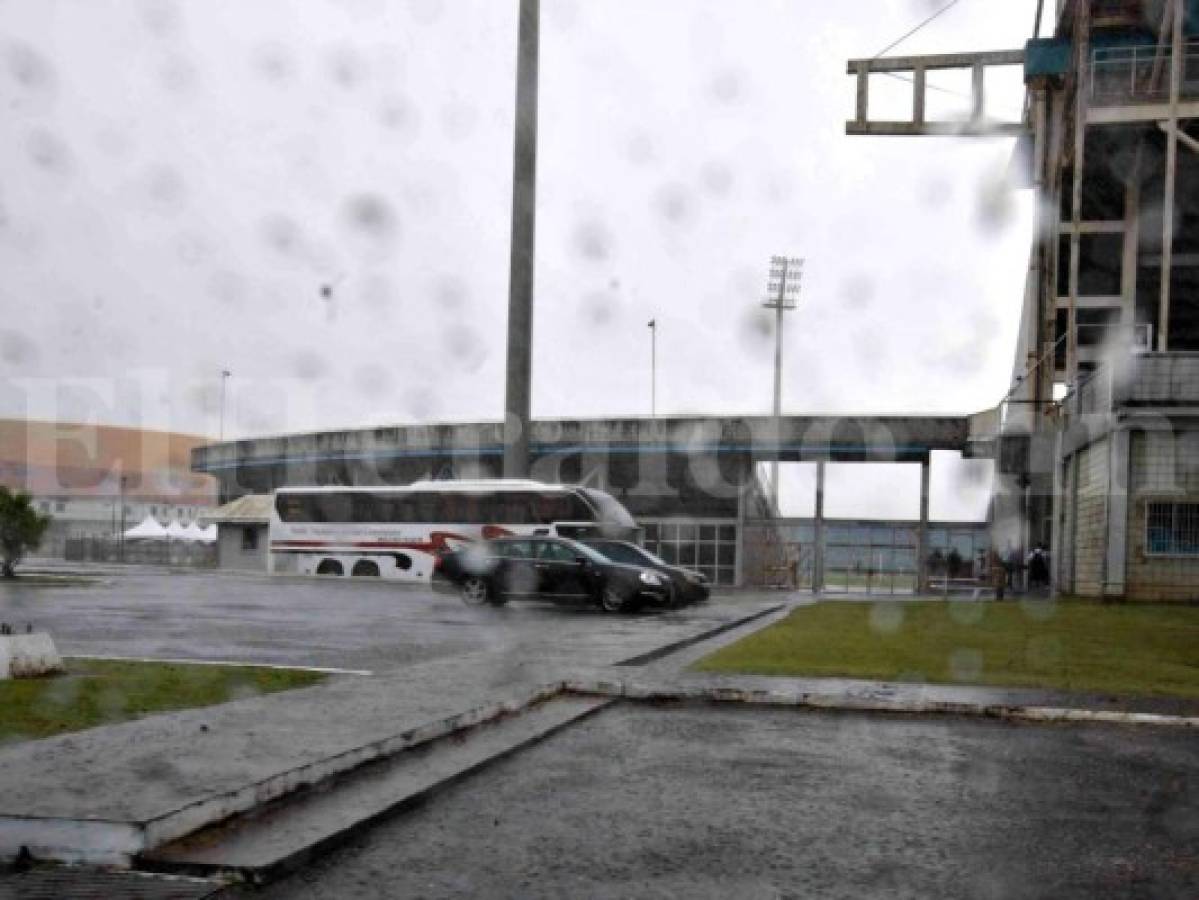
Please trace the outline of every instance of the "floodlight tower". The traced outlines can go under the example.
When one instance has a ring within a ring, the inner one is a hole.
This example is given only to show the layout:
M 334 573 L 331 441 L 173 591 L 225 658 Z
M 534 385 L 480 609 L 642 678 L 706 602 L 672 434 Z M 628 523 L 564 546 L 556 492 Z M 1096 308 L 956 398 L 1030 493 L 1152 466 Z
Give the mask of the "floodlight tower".
M 775 438 L 775 458 L 771 464 L 771 494 L 774 513 L 779 514 L 779 496 L 778 457 L 781 440 L 781 396 L 783 311 L 795 309 L 800 291 L 804 260 L 796 257 L 772 256 L 766 295 L 762 306 L 776 311 L 773 409 Z
M 527 478 L 529 473 L 529 434 L 531 427 L 531 365 L 535 250 L 540 0 L 519 0 L 516 101 L 508 315 L 507 332 L 503 474 L 505 478 Z
M 221 374 L 220 414 L 219 439 L 222 443 L 224 439 L 225 404 L 226 396 L 226 388 L 227 382 L 232 373 L 230 370 L 222 369 Z

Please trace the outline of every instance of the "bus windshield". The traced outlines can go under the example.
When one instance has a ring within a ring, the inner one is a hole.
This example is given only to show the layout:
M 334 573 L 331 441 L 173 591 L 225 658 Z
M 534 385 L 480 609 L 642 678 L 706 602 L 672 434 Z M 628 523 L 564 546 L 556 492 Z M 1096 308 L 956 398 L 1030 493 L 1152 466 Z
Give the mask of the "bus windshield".
M 636 528 L 636 522 L 623 505 L 605 492 L 584 488 L 582 490 L 585 495 L 596 507 L 600 514 L 601 520 L 606 523 L 627 528 Z

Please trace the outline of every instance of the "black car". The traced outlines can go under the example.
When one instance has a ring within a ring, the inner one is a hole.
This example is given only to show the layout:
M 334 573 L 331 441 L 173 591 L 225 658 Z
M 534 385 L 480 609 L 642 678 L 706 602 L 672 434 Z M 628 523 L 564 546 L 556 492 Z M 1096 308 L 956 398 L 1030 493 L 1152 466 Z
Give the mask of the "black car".
M 698 571 L 667 563 L 656 555 L 632 543 L 608 539 L 589 539 L 584 542 L 614 562 L 653 569 L 670 579 L 670 595 L 666 601 L 674 607 L 707 600 L 710 595 L 710 586 L 708 578 Z
M 646 603 L 662 603 L 670 593 L 670 579 L 651 568 L 613 562 L 590 547 L 570 539 L 554 537 L 504 537 L 477 543 L 439 556 L 436 565 L 436 577 L 457 585 L 464 601 L 470 604 L 490 603 L 499 606 L 516 597 L 535 598 L 595 604 L 607 612 L 631 611 Z

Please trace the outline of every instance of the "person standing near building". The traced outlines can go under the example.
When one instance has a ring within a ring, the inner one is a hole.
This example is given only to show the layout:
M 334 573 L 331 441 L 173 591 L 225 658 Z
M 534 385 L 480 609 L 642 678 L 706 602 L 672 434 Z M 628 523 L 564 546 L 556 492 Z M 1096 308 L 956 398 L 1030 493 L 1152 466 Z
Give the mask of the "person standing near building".
M 1030 553 L 1026 561 L 1028 568 L 1030 590 L 1038 590 L 1047 586 L 1049 579 L 1048 559 L 1042 544 L 1037 544 Z
M 989 554 L 990 580 L 995 592 L 996 601 L 1003 601 L 1008 575 L 1004 561 L 998 551 L 992 549 Z

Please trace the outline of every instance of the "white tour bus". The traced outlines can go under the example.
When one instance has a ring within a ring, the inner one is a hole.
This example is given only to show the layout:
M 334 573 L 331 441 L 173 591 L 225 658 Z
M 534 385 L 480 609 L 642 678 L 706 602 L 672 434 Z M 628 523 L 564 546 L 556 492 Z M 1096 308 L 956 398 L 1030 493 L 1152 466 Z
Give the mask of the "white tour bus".
M 400 487 L 296 487 L 276 490 L 269 531 L 269 570 L 274 573 L 369 576 L 415 581 L 431 579 L 435 553 L 473 541 L 511 534 L 542 534 L 572 537 L 603 535 L 636 540 L 637 525 L 625 508 L 609 494 L 595 489 L 519 480 L 482 480 L 474 481 L 426 481 Z

